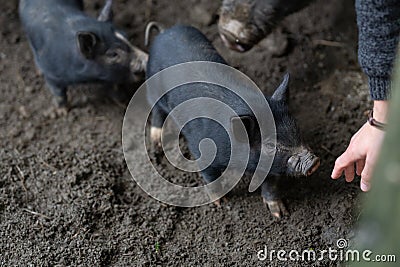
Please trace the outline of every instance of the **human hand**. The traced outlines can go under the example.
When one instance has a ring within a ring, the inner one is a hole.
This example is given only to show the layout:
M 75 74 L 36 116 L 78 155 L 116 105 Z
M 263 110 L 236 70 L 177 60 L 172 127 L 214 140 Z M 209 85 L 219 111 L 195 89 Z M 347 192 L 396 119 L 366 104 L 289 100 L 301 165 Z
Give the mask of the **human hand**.
M 377 161 L 382 143 L 385 135 L 385 132 L 374 127 L 367 123 L 365 123 L 356 134 L 352 137 L 349 145 L 345 152 L 337 159 L 331 176 L 334 179 L 339 179 L 344 171 L 346 181 L 349 182 L 353 181 L 355 174 L 361 175 L 361 182 L 360 187 L 362 191 L 369 191 L 371 184 L 371 178 L 373 173 L 373 169 Z M 377 121 L 386 122 L 387 105 L 387 101 L 374 101 L 374 117 Z

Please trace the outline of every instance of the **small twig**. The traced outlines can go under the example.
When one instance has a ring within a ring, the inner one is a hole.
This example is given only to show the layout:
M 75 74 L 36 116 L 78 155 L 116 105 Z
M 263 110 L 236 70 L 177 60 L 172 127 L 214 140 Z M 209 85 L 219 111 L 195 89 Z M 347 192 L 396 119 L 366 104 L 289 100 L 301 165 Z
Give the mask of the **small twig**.
M 347 46 L 343 43 L 334 41 L 322 40 L 313 40 L 313 44 L 316 45 L 328 46 L 335 47 L 344 47 Z
M 44 161 L 44 159 L 38 156 L 38 158 L 41 162 L 43 164 L 47 167 L 53 170 L 54 171 L 59 171 L 58 169 L 53 166 L 52 166 L 48 163 Z
M 51 220 L 51 218 L 43 214 L 29 210 L 24 208 L 23 210 L 36 216 L 38 216 L 46 219 Z
M 330 151 L 326 146 L 322 145 L 321 144 L 321 148 L 331 155 L 334 156 L 336 155 L 332 154 L 334 153 Z
M 28 191 L 25 185 L 25 178 L 24 174 L 18 165 L 16 167 L 18 171 L 20 177 L 21 183 L 22 186 L 25 192 L 27 192 Z
M 7 175 L 9 179 L 12 179 L 12 173 L 13 169 L 14 168 L 10 167 L 9 168 Z
M 32 166 L 32 162 L 30 160 L 29 163 L 30 172 L 31 176 L 31 179 L 34 179 L 35 178 Z
M 128 253 L 126 254 L 122 254 L 122 256 L 133 256 L 136 254 L 132 253 Z
M 72 237 L 72 239 L 76 238 L 80 233 L 81 235 L 81 230 L 82 230 L 80 227 L 79 229 Z M 89 232 L 90 229 L 85 230 L 83 231 L 83 235 L 84 235 L 88 232 Z
M 15 155 L 16 153 L 19 158 L 20 158 L 20 153 L 15 147 L 14 149 Z

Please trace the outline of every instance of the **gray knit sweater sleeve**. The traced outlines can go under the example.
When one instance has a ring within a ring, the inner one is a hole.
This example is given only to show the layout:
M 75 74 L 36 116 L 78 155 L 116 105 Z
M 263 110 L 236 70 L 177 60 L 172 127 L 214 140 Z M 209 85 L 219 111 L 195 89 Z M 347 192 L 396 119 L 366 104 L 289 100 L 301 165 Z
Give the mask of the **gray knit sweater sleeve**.
M 399 42 L 400 28 L 400 0 L 356 0 L 356 5 L 357 21 L 359 32 L 359 48 L 358 52 L 360 65 L 368 77 L 371 97 L 374 100 L 386 100 L 390 95 L 390 77 L 396 52 L 396 48 Z

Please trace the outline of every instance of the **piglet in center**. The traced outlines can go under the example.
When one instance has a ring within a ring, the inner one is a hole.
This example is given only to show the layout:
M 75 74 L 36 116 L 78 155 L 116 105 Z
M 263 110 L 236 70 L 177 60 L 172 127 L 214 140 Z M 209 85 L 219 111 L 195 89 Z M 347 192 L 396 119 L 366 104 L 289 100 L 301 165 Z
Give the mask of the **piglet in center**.
M 200 157 L 199 142 L 206 138 L 212 139 L 217 147 L 215 159 L 208 167 L 201 171 L 201 175 L 206 183 L 211 183 L 219 177 L 229 163 L 230 151 L 230 134 L 235 137 L 240 135 L 235 132 L 237 123 L 242 123 L 245 127 L 250 145 L 250 154 L 246 171 L 253 174 L 262 153 L 270 153 L 270 140 L 262 140 L 259 127 L 252 110 L 235 94 L 217 85 L 200 83 L 182 85 L 178 88 L 169 92 L 157 102 L 152 111 L 151 124 L 151 138 L 154 145 L 160 144 L 163 124 L 168 114 L 178 105 L 187 100 L 202 97 L 213 98 L 222 101 L 231 107 L 238 115 L 228 119 L 231 125 L 229 134 L 213 120 L 201 118 L 195 119 L 183 126 L 181 133 L 185 139 L 191 154 L 196 159 Z M 265 97 L 272 111 L 276 126 L 277 134 L 277 141 L 274 159 L 271 170 L 261 186 L 262 197 L 273 216 L 279 218 L 287 213 L 279 192 L 278 184 L 281 177 L 286 176 L 308 176 L 315 172 L 320 163 L 319 159 L 302 140 L 295 121 L 288 111 L 287 100 L 289 75 L 285 75 L 281 84 L 275 91 L 271 97 Z M 163 31 L 154 38 L 150 50 L 147 71 L 147 79 L 170 66 L 182 63 L 196 61 L 209 61 L 227 65 L 226 61 L 222 58 L 207 38 L 198 29 L 188 26 L 175 26 Z M 155 103 L 157 95 L 161 96 L 163 92 L 157 92 L 157 88 L 150 88 L 156 91 L 147 91 L 149 103 Z M 180 128 L 184 125 L 176 125 Z

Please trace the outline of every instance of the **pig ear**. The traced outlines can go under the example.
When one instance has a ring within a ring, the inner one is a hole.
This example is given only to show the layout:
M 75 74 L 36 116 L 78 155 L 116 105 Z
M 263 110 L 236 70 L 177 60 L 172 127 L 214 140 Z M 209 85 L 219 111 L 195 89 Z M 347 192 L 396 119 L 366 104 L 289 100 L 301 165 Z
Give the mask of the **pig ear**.
M 279 87 L 276 89 L 271 98 L 272 100 L 277 101 L 286 101 L 288 98 L 288 91 L 289 77 L 289 73 L 286 73 L 284 76 L 283 80 Z
M 106 2 L 98 18 L 98 21 L 107 22 L 111 22 L 113 18 L 112 1 L 113 0 L 106 0 Z
M 78 32 L 77 35 L 77 41 L 79 49 L 82 55 L 87 59 L 93 59 L 95 56 L 95 49 L 99 39 L 96 34 L 95 34 L 91 32 Z
M 248 137 L 250 144 L 253 139 L 255 124 L 254 118 L 251 116 L 241 116 L 239 117 L 235 117 L 231 118 L 231 126 L 234 137 L 236 140 L 243 143 L 246 142 L 246 134 Z M 241 125 L 242 123 L 246 131 L 242 131 Z

